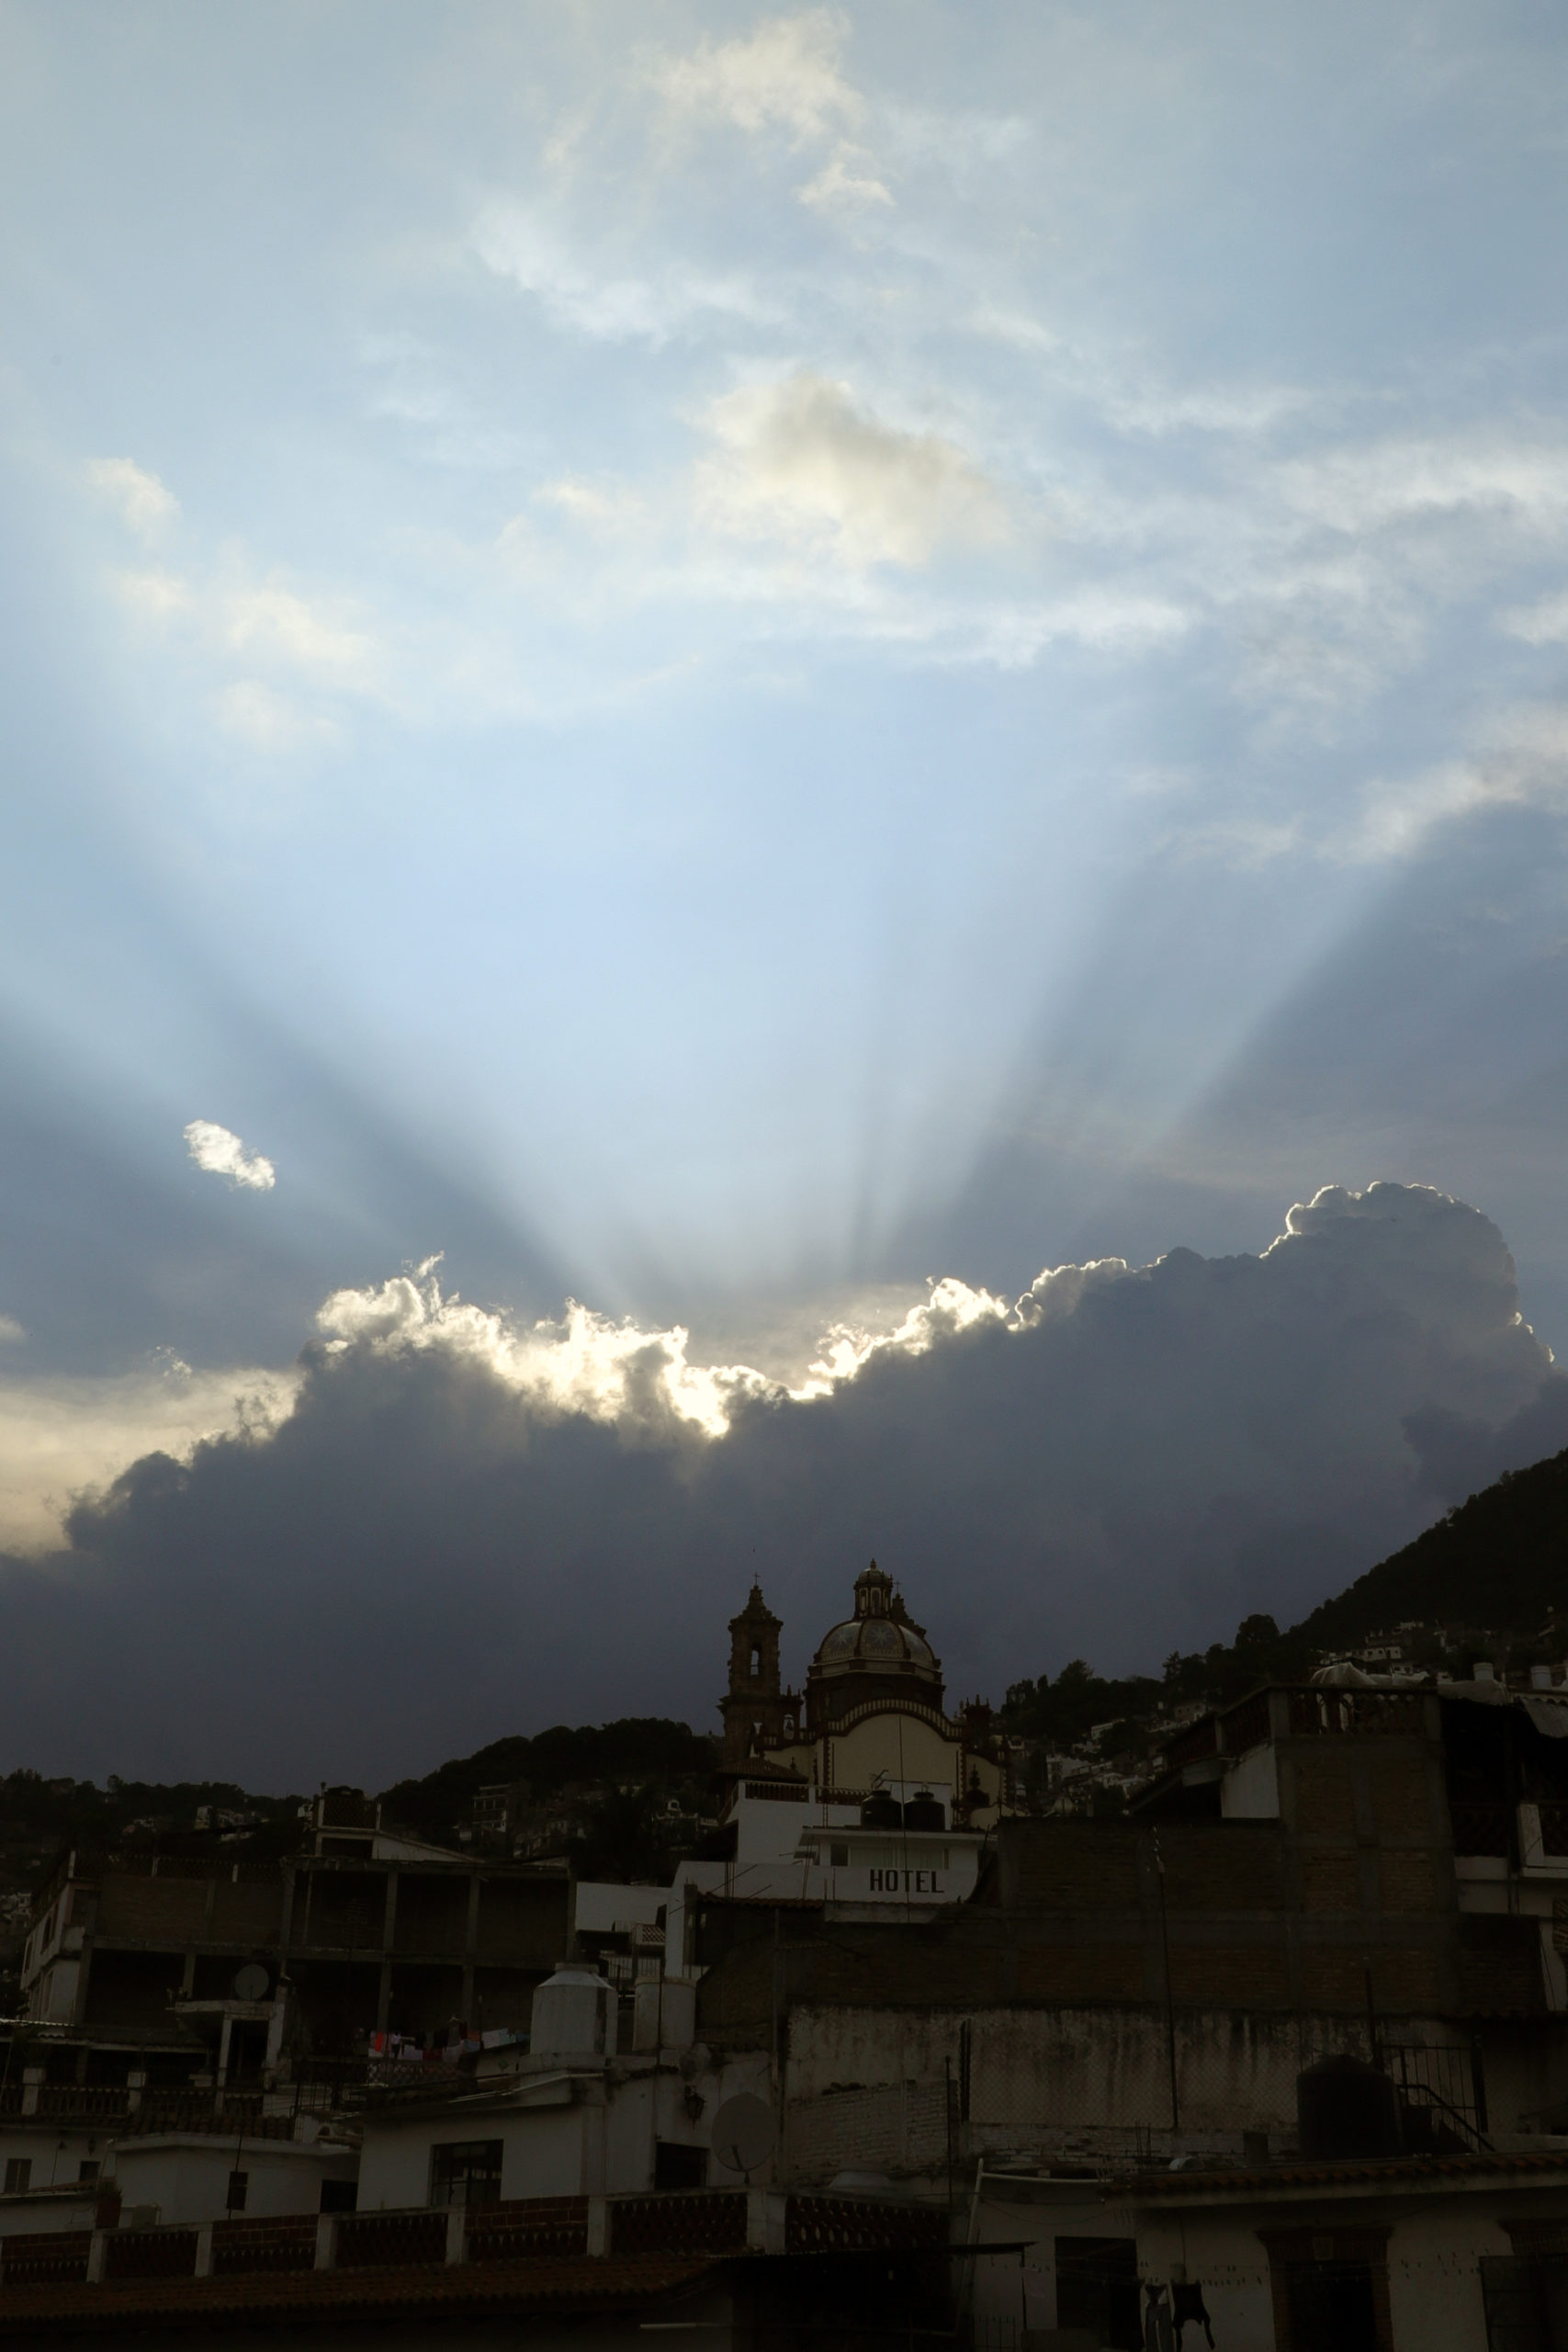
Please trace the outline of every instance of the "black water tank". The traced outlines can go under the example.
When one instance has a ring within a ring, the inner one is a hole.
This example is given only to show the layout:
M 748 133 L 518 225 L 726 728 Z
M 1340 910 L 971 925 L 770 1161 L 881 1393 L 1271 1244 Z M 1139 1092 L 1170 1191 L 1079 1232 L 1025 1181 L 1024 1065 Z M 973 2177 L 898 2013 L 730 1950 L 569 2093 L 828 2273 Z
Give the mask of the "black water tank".
M 1296 2078 L 1300 2148 L 1303 2158 L 1376 2157 L 1398 2154 L 1401 2144 L 1394 2085 L 1379 2070 L 1351 2055 L 1325 2057 Z
M 944 1809 L 942 1803 L 929 1791 L 922 1790 L 903 1806 L 903 1825 L 911 1831 L 942 1831 L 946 1826 Z
M 863 1802 L 861 1812 L 862 1825 L 868 1827 L 896 1829 L 901 1826 L 901 1810 L 897 1801 L 885 1792 L 877 1791 Z

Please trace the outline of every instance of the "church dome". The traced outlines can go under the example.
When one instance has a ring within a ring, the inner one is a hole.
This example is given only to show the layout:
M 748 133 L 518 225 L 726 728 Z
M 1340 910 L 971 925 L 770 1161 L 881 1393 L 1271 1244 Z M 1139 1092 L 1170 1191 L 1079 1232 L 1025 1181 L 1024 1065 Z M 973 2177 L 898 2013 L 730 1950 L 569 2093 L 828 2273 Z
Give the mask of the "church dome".
M 811 1666 L 812 1681 L 840 1677 L 888 1676 L 940 1686 L 942 1669 L 920 1628 L 909 1619 L 889 1577 L 874 1563 L 855 1580 L 853 1617 L 831 1628 L 819 1645 Z

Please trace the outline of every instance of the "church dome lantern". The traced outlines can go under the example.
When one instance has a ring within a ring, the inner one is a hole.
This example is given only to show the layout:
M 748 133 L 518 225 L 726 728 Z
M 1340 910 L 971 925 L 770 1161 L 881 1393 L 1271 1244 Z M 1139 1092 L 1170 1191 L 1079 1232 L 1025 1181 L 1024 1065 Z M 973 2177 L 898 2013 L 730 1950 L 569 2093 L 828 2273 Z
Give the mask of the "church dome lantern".
M 818 1647 L 808 1677 L 809 1713 L 814 1724 L 875 1698 L 899 1697 L 941 1713 L 944 1697 L 941 1666 L 921 1628 L 910 1618 L 890 1576 L 874 1562 L 854 1581 L 854 1615 L 831 1628 Z

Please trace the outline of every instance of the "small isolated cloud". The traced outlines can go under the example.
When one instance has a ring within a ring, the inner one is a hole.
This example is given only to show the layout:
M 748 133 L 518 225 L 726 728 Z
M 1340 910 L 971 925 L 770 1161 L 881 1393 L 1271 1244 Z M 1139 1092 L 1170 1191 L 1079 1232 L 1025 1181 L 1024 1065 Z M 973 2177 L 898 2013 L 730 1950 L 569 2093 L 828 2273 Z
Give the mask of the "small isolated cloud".
M 276 1172 L 272 1162 L 261 1154 L 248 1151 L 240 1136 L 210 1121 L 197 1119 L 188 1123 L 183 1131 L 191 1160 L 201 1170 L 226 1177 L 234 1187 L 265 1191 L 274 1189 Z
M 570 522 L 602 535 L 621 538 L 644 526 L 648 520 L 648 504 L 642 496 L 625 482 L 611 479 L 592 481 L 572 475 L 544 485 L 534 494 L 536 505 L 554 510 Z M 501 535 L 505 545 L 510 525 Z
M 6 1346 L 22 1344 L 28 1336 L 24 1326 L 15 1317 L 0 1312 L 0 1345 Z
M 567 250 L 556 234 L 526 209 L 509 203 L 490 205 L 478 218 L 472 232 L 474 249 L 486 266 L 539 301 L 555 322 L 597 341 L 661 343 L 705 320 L 739 319 L 753 324 L 777 323 L 777 300 L 765 296 L 742 274 L 705 270 L 666 261 L 649 272 L 632 272 L 599 266 Z
M 258 680 L 239 680 L 221 691 L 215 701 L 219 721 L 226 732 L 243 738 L 258 749 L 275 753 L 335 741 L 338 730 L 331 719 L 307 709 Z
M 270 586 L 236 592 L 227 600 L 226 630 L 229 643 L 237 650 L 264 652 L 304 667 L 338 673 L 363 669 L 377 650 L 371 638 L 333 622 L 305 600 L 284 589 Z
M 799 201 L 824 213 L 852 211 L 868 206 L 891 206 L 893 199 L 887 187 L 875 175 L 863 151 L 842 143 L 820 171 L 796 191 Z
M 726 120 L 749 132 L 783 130 L 797 146 L 860 120 L 864 101 L 839 69 L 845 28 L 842 18 L 824 8 L 762 21 L 749 35 L 716 44 L 705 39 L 691 55 L 660 62 L 651 77 L 673 111 L 694 119 Z
M 153 537 L 178 515 L 178 502 L 158 477 L 127 457 L 95 459 L 88 464 L 87 474 L 91 485 L 114 506 L 128 527 L 145 539 Z
M 769 536 L 829 545 L 849 563 L 925 564 L 940 544 L 996 542 L 1006 535 L 1007 518 L 1001 497 L 984 474 L 956 445 L 936 434 L 910 432 L 887 423 L 858 401 L 850 386 L 804 370 L 780 381 L 744 387 L 714 401 L 705 420 L 719 453 L 698 469 L 698 502 L 716 526 L 740 536 Z

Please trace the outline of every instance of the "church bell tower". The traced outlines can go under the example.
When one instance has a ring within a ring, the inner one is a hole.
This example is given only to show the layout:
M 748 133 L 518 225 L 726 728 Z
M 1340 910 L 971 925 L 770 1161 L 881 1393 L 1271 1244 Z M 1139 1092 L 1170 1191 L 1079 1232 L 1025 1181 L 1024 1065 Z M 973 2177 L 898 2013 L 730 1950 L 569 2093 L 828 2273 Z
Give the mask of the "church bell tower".
M 728 1770 L 743 1770 L 749 1755 L 763 1742 L 781 1738 L 786 1712 L 794 1718 L 797 1701 L 781 1689 L 779 1643 L 783 1623 L 767 1607 L 759 1584 L 754 1582 L 745 1609 L 730 1622 L 731 1647 L 728 1696 L 720 1702 L 724 1726 L 724 1765 Z

